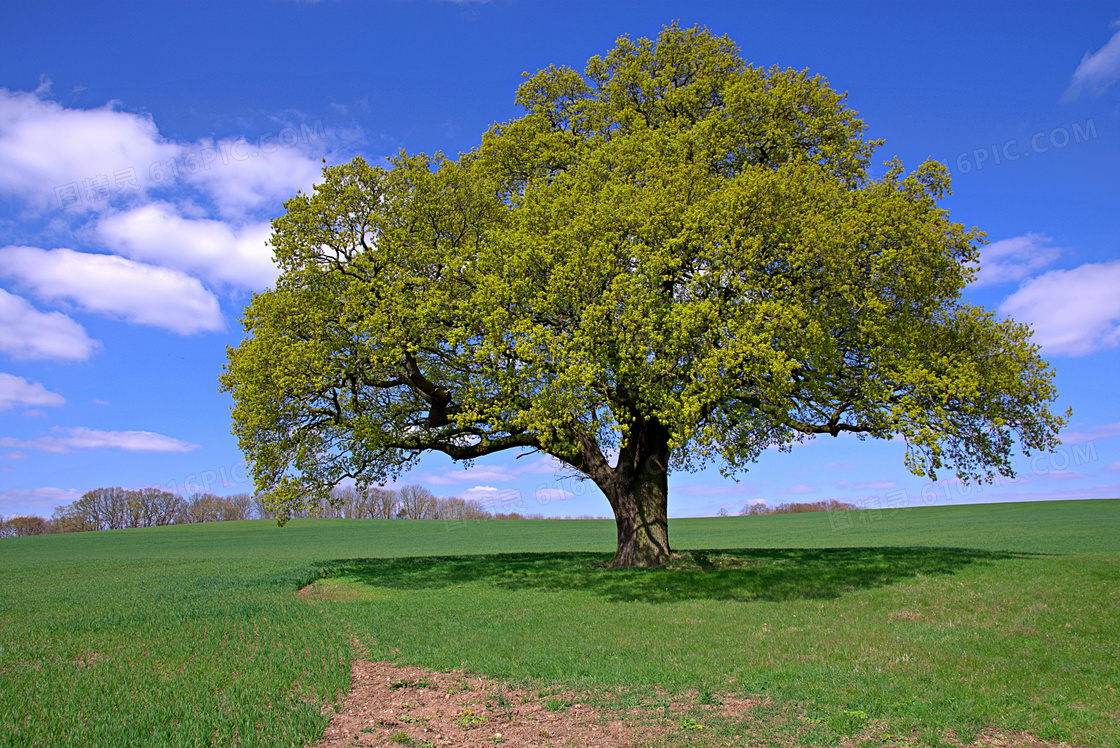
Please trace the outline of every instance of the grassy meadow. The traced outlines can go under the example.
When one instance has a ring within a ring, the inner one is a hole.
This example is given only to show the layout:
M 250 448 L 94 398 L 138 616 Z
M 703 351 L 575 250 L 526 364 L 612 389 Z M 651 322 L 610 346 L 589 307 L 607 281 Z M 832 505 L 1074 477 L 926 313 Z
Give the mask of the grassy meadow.
M 602 707 L 653 710 L 689 693 L 698 710 L 674 717 L 662 745 L 833 745 L 852 735 L 868 746 L 937 744 L 952 735 L 967 741 L 984 727 L 1028 731 L 1044 740 L 1104 748 L 1120 741 L 1120 499 L 924 508 L 889 511 L 672 520 L 669 539 L 682 551 L 670 568 L 625 572 L 601 567 L 613 552 L 614 522 L 592 520 L 467 522 L 304 519 L 280 529 L 267 520 L 7 539 L 0 548 L 0 746 L 301 746 L 317 740 L 330 706 L 349 686 L 349 660 L 358 644 L 365 656 L 440 669 L 460 668 L 518 683 L 548 683 L 582 691 Z M 732 717 L 699 708 L 724 696 L 765 696 L 764 704 Z M 314 581 L 314 597 L 301 599 L 294 591 Z

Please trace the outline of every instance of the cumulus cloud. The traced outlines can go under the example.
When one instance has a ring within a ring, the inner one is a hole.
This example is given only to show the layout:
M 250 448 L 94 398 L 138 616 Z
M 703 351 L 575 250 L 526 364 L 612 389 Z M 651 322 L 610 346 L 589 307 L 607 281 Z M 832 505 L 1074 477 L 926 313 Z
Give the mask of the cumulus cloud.
M 118 254 L 136 260 L 173 268 L 201 276 L 214 285 L 227 284 L 260 290 L 274 282 L 279 273 L 267 243 L 271 230 L 268 222 L 259 222 L 240 227 L 216 220 L 183 217 L 176 208 L 167 203 L 154 203 L 128 211 L 104 216 L 98 223 L 96 233 L 105 246 Z
M 221 215 L 228 218 L 236 218 L 265 206 L 275 205 L 293 196 L 298 191 L 309 192 L 321 175 L 322 159 L 312 157 L 309 152 L 315 139 L 327 137 L 303 125 L 302 130 L 292 124 L 278 128 L 275 135 L 269 133 L 252 143 L 239 138 L 216 142 L 206 141 L 190 146 L 184 159 L 190 158 L 189 153 L 222 154 L 222 160 L 214 160 L 209 167 L 186 172 L 185 179 L 210 197 Z
M 161 136 L 151 116 L 119 110 L 117 101 L 95 109 L 71 109 L 44 98 L 50 91 L 43 87 L 31 93 L 0 89 L 0 191 L 24 200 L 32 209 L 73 208 L 108 210 L 116 198 L 141 197 L 154 187 L 191 186 L 210 199 L 221 216 L 238 218 L 247 212 L 272 206 L 301 190 L 308 191 L 321 174 L 321 158 L 330 143 L 361 140 L 360 132 L 327 131 L 321 123 L 277 123 L 275 129 L 250 143 L 241 137 L 218 140 L 172 141 Z
M 179 453 L 191 451 L 200 447 L 199 445 L 148 431 L 106 431 L 80 427 L 67 429 L 54 429 L 54 432 L 63 436 L 44 436 L 29 440 L 21 440 L 10 437 L 0 437 L 0 446 L 10 448 L 35 449 L 57 454 L 66 454 L 78 449 L 118 449 L 131 452 L 152 452 Z
M 1034 341 L 1042 346 L 1045 352 L 1057 355 L 1080 356 L 1120 344 L 1120 261 L 1088 264 L 1069 270 L 1053 270 L 1027 282 L 1000 305 L 1000 311 L 1022 322 L 1030 323 L 1034 329 Z
M 1047 266 L 1057 259 L 1061 249 L 1051 246 L 1052 238 L 1034 233 L 1029 233 L 1022 236 L 996 241 L 982 248 L 980 262 L 980 270 L 972 285 L 977 287 L 1007 282 L 1015 282 L 1020 281 Z
M 1095 52 L 1086 52 L 1072 76 L 1069 86 L 1063 97 L 1068 100 L 1076 99 L 1085 94 L 1097 96 L 1104 94 L 1120 77 L 1120 21 L 1113 23 L 1118 29 L 1104 46 Z
M 41 360 L 82 361 L 88 359 L 99 346 L 98 342 L 89 338 L 82 327 L 64 314 L 57 312 L 44 313 L 37 310 L 23 298 L 0 289 L 0 350 L 17 360 Z
M 0 410 L 5 410 L 17 406 L 33 406 L 56 407 L 65 403 L 65 399 L 62 395 L 49 391 L 41 384 L 37 382 L 31 382 L 21 377 L 5 373 L 0 373 Z
M 462 499 L 480 501 L 487 509 L 493 512 L 523 512 L 527 509 L 520 491 L 513 489 L 499 489 L 495 487 L 486 485 L 477 485 L 456 494 Z
M 95 207 L 103 201 L 89 198 L 105 188 L 109 195 L 137 193 L 151 165 L 175 157 L 181 148 L 161 138 L 151 117 L 116 110 L 112 103 L 98 109 L 68 109 L 35 93 L 15 92 L 0 88 L 0 192 L 18 197 L 41 209 L 60 206 L 60 189 L 72 185 L 82 207 Z
M 225 329 L 217 299 L 196 279 L 174 270 L 155 267 L 114 256 L 76 252 L 69 249 L 44 250 L 33 247 L 7 247 L 0 250 L 0 274 L 16 278 L 40 298 L 53 302 L 68 301 L 88 311 L 169 330 L 183 335 Z
M 488 486 L 476 486 L 459 493 L 459 497 L 469 500 L 477 500 L 481 501 L 496 500 L 501 492 L 496 487 Z

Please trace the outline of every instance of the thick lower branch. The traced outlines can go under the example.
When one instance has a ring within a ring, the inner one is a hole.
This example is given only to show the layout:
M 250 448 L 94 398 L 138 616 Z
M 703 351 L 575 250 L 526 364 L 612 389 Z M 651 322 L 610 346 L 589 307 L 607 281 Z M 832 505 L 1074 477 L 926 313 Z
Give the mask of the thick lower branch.
M 390 449 L 397 449 L 415 452 L 436 451 L 446 454 L 454 460 L 470 460 L 509 449 L 527 447 L 540 448 L 540 444 L 534 435 L 522 431 L 501 437 L 480 436 L 477 444 L 455 444 L 445 436 L 439 439 L 426 440 L 422 438 L 394 440 L 386 441 L 383 446 Z M 457 436 L 468 435 L 468 432 L 459 432 Z

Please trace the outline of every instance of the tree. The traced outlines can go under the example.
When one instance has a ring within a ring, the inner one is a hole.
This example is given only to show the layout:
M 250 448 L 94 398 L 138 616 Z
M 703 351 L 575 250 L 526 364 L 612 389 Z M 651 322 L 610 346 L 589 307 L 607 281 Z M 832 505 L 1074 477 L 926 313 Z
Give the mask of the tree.
M 253 496 L 247 493 L 241 493 L 226 497 L 222 500 L 221 519 L 225 521 L 250 520 L 253 516 Z
M 153 527 L 173 524 L 181 517 L 183 509 L 183 499 L 175 493 L 155 488 L 146 488 L 133 491 L 125 491 L 130 512 L 130 527 Z
M 101 487 L 86 492 L 78 500 L 56 509 L 53 515 L 62 532 L 121 529 L 130 526 L 130 521 L 136 514 L 134 501 L 130 500 L 130 492 L 120 487 Z
M 431 519 L 436 518 L 438 499 L 429 491 L 420 485 L 407 485 L 398 490 L 399 517 L 405 519 Z
M 397 492 L 372 486 L 367 488 L 366 493 L 371 506 L 370 518 L 391 519 L 396 518 L 399 508 L 399 496 Z
M 230 352 L 221 387 L 233 395 L 233 428 L 259 486 L 282 519 L 348 477 L 362 486 L 393 480 L 430 449 L 465 462 L 504 450 L 546 452 L 596 483 L 615 510 L 618 567 L 657 565 L 668 558 L 667 475 L 718 461 L 728 475 L 744 470 L 768 446 L 784 449 L 819 434 L 905 439 L 907 467 L 931 477 L 948 468 L 966 481 L 1013 474 L 1013 451 L 1054 448 L 1063 419 L 1051 413 L 1054 374 L 1030 341 L 1030 328 L 963 302 L 960 292 L 974 275 L 983 234 L 951 221 L 938 202 L 950 188 L 947 169 L 929 160 L 908 176 L 897 161 L 873 178 L 868 163 L 879 142 L 865 140 L 863 122 L 819 76 L 745 65 L 731 40 L 672 25 L 655 40 L 621 38 L 608 56 L 591 58 L 583 74 L 555 66 L 527 78 L 516 96 L 526 115 L 491 128 L 476 148 L 456 159 L 400 153 L 386 170 L 356 160 L 324 169 L 323 184 L 286 202 L 270 239 L 281 273 L 275 288 L 256 295 L 243 317 L 247 338 Z
M 182 524 L 196 524 L 223 521 L 223 514 L 224 502 L 222 498 L 209 492 L 195 492 L 182 503 L 181 510 L 178 522 Z
M 44 518 L 32 515 L 26 516 L 12 516 L 6 520 L 0 515 L 0 538 L 13 537 L 21 537 L 34 535 L 47 534 L 52 532 L 51 524 Z

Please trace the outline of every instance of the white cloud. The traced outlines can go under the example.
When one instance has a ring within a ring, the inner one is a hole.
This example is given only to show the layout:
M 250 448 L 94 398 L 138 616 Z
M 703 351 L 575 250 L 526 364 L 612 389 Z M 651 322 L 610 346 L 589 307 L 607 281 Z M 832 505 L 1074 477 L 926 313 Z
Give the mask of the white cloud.
M 1068 100 L 1076 99 L 1085 93 L 1092 95 L 1102 95 L 1120 78 L 1120 28 L 1104 46 L 1096 52 L 1086 52 L 1072 77 L 1064 98 Z M 1112 25 L 1120 27 L 1120 20 Z
M 1027 282 L 1000 305 L 1000 311 L 1022 322 L 1030 323 L 1034 329 L 1033 341 L 1042 346 L 1045 352 L 1058 355 L 1080 356 L 1120 344 L 1120 264 L 1119 260 L 1108 263 L 1086 264 L 1070 270 L 1054 270 Z
M 523 464 L 518 460 L 518 474 L 550 474 L 555 475 L 562 474 L 567 475 L 572 473 L 573 469 L 569 467 L 551 455 L 545 454 L 541 456 L 527 461 Z
M 272 284 L 278 275 L 278 270 L 272 260 L 272 253 L 267 243 L 271 230 L 269 222 L 260 222 L 238 227 L 217 220 L 185 218 L 171 205 L 166 203 L 153 203 L 133 210 L 104 216 L 97 225 L 97 237 L 112 251 L 135 260 L 171 267 L 201 276 L 213 284 L 231 284 L 259 290 Z
M 558 479 L 573 476 L 573 471 L 551 456 L 545 455 L 531 460 L 514 460 L 502 465 L 473 465 L 466 468 L 458 467 L 438 473 L 421 473 L 415 474 L 416 479 L 439 486 L 451 486 L 466 483 L 490 483 L 507 484 L 514 483 L 529 475 L 551 475 Z
M 1109 465 L 1104 468 L 1105 470 L 1110 471 L 1120 471 L 1120 461 L 1109 464 Z
M 501 509 L 506 502 L 512 504 L 520 499 L 520 493 L 516 491 L 502 490 L 492 486 L 480 485 L 456 493 L 461 499 L 478 501 L 493 511 L 511 511 L 515 509 Z
M 1089 427 L 1086 431 L 1064 431 L 1059 434 L 1062 443 L 1069 445 L 1081 444 L 1120 435 L 1120 423 L 1094 425 Z
M 537 489 L 534 494 L 534 498 L 541 504 L 546 504 L 555 501 L 562 501 L 572 499 L 576 497 L 574 493 L 560 488 L 554 488 L 550 489 Z
M 21 377 L 5 373 L 0 373 L 0 410 L 5 410 L 15 406 L 34 406 L 57 407 L 65 403 L 65 399 L 62 395 L 49 391 L 41 384 L 37 382 L 30 382 Z
M 310 192 L 314 183 L 321 178 L 322 160 L 309 155 L 309 142 L 314 135 L 305 125 L 302 132 L 298 126 L 287 125 L 278 128 L 276 136 L 266 135 L 251 144 L 243 139 L 231 139 L 215 143 L 207 141 L 189 147 L 187 154 L 208 152 L 223 154 L 223 160 L 215 160 L 209 168 L 199 168 L 192 174 L 187 171 L 185 178 L 212 198 L 220 214 L 226 217 L 235 218 L 262 207 L 277 204 L 295 195 L 297 191 Z
M 86 180 L 105 179 L 111 193 L 138 193 L 126 185 L 129 168 L 140 185 L 146 183 L 150 165 L 176 157 L 180 147 L 162 140 L 151 117 L 115 110 L 112 103 L 100 109 L 67 109 L 54 102 L 41 99 L 37 93 L 13 92 L 0 88 L 0 192 L 19 197 L 39 209 L 60 208 L 58 188 L 74 184 L 82 197 L 82 207 L 97 207 L 108 202 L 88 200 Z
M 426 483 L 438 486 L 446 486 L 457 485 L 456 481 L 448 478 L 441 474 L 419 473 L 414 475 L 416 480 Z
M 0 437 L 0 446 L 10 448 L 20 448 L 35 449 L 57 454 L 66 454 L 77 449 L 101 449 L 110 448 L 133 452 L 160 452 L 181 453 L 198 449 L 199 445 L 148 431 L 105 431 L 80 427 L 67 429 L 54 429 L 55 433 L 66 434 L 62 436 L 45 436 L 30 440 L 19 440 L 12 437 Z
M 981 249 L 980 270 L 972 285 L 978 287 L 1012 281 L 1019 281 L 1050 264 L 1059 257 L 1061 249 L 1051 246 L 1052 238 L 1034 233 L 990 243 Z
M 88 359 L 99 346 L 98 342 L 89 338 L 82 327 L 64 314 L 57 312 L 44 313 L 37 310 L 24 299 L 0 288 L 0 350 L 18 360 L 44 359 L 70 361 L 82 361 Z
M 0 490 L 0 514 L 9 515 L 43 513 L 49 513 L 58 506 L 70 503 L 80 498 L 80 493 L 77 489 L 69 488 L 43 487 L 32 489 L 10 489 Z
M 142 264 L 114 256 L 76 252 L 68 249 L 43 250 L 35 247 L 7 247 L 0 250 L 0 274 L 16 277 L 39 297 L 49 301 L 69 301 L 88 311 L 123 319 L 129 322 L 164 328 L 183 335 L 225 329 L 217 299 L 196 280 L 177 271 Z
M 308 192 L 321 176 L 321 157 L 332 147 L 349 147 L 365 140 L 360 129 L 327 131 L 320 120 L 312 125 L 273 118 L 274 129 L 251 142 L 240 136 L 217 140 L 175 141 L 162 137 L 150 115 L 123 112 L 116 101 L 96 109 L 71 109 L 45 98 L 50 88 L 42 86 L 32 93 L 0 89 L 0 193 L 20 198 L 31 209 L 41 211 L 64 208 L 104 211 L 132 198 L 144 198 L 151 189 L 179 187 L 200 192 L 223 217 L 242 221 L 249 212 L 273 208 L 300 190 Z
M 482 465 L 484 466 L 474 465 L 464 469 L 448 471 L 434 477 L 456 482 L 496 481 L 511 481 L 513 477 L 505 466 L 496 465 L 492 466 Z

